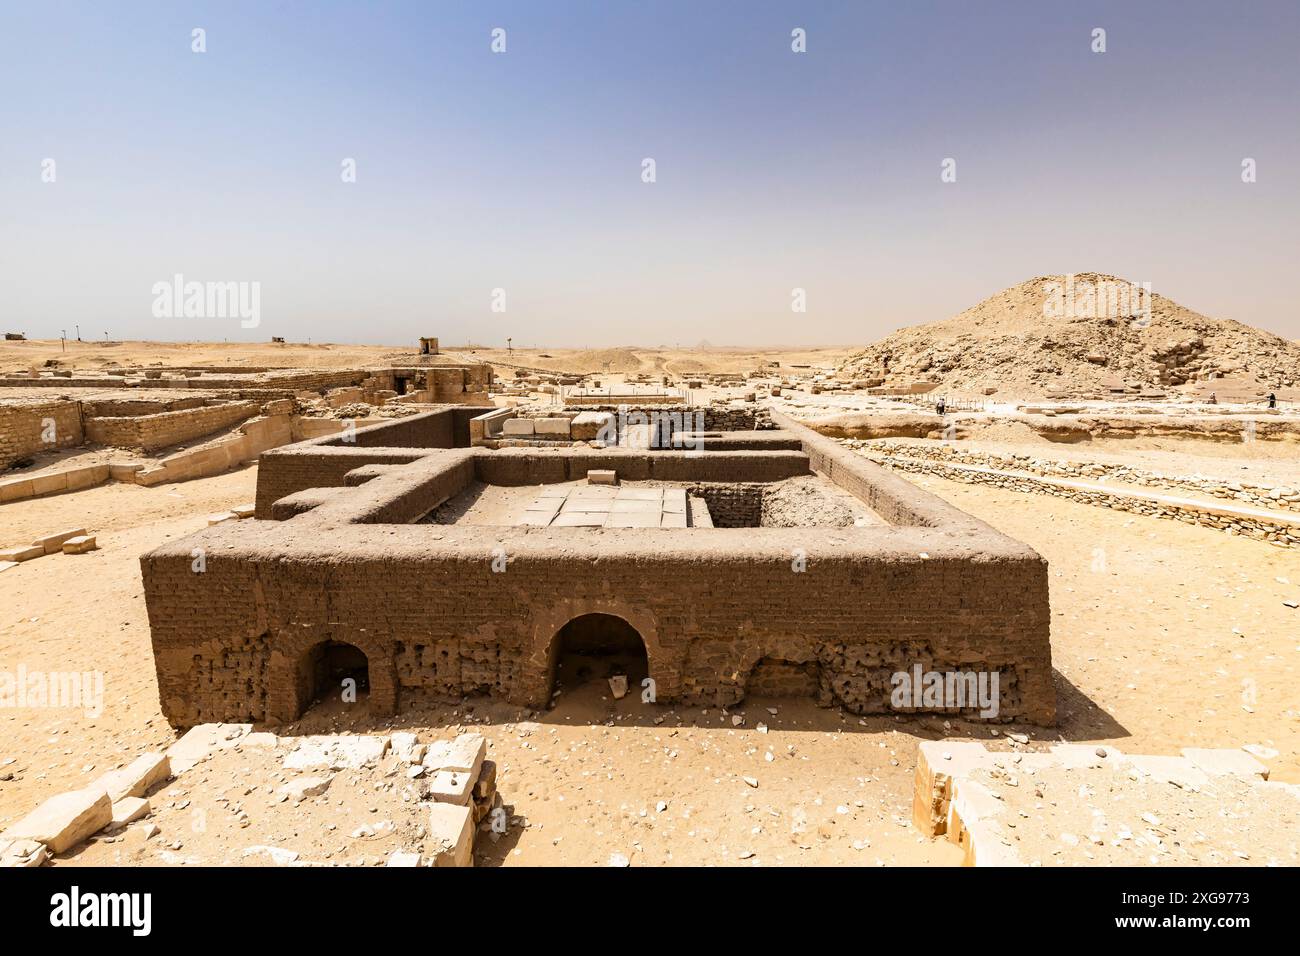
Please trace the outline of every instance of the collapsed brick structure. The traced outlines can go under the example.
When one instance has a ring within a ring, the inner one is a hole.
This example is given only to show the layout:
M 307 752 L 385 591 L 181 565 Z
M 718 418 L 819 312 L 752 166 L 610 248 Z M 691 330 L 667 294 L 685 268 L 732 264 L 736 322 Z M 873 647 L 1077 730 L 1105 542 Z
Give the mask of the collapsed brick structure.
M 341 648 L 365 661 L 371 714 L 391 714 L 416 701 L 486 694 L 538 708 L 551 701 L 561 630 L 578 619 L 601 614 L 631 627 L 643 642 L 656 700 L 726 706 L 752 693 L 806 693 L 856 713 L 890 713 L 891 676 L 919 665 L 927 672 L 991 670 L 1001 675 L 998 720 L 1055 721 L 1046 562 L 1035 552 L 788 418 L 773 415 L 774 430 L 710 433 L 696 450 L 575 447 L 534 449 L 470 447 L 470 422 L 482 409 L 451 407 L 266 452 L 260 460 L 256 520 L 223 523 L 154 550 L 141 558 L 163 714 L 177 727 L 212 721 L 292 721 L 320 690 L 328 657 Z M 592 528 L 426 523 L 434 510 L 474 488 L 571 483 L 610 469 L 624 482 L 674 483 L 683 487 L 722 490 L 819 474 L 884 519 L 873 527 L 813 528 L 747 526 L 743 508 L 721 527 Z M 977 707 L 948 709 L 975 718 Z

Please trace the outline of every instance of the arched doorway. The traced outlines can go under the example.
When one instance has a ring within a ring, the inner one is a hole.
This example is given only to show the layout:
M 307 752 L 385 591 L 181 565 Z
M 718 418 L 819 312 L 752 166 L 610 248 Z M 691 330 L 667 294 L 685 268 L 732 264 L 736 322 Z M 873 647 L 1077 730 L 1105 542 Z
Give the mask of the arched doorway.
M 628 693 L 640 694 L 641 682 L 650 675 L 646 644 L 637 629 L 621 617 L 604 613 L 589 613 L 571 619 L 557 631 L 551 645 L 550 674 L 550 689 L 553 701 L 555 691 L 570 692 L 590 682 L 599 682 L 601 693 L 609 693 L 608 679 L 620 675 L 627 678 Z
M 328 640 L 309 647 L 300 658 L 296 670 L 296 695 L 299 714 L 316 704 L 323 704 L 331 709 L 346 708 L 367 701 L 370 688 L 368 659 L 365 653 L 352 644 Z

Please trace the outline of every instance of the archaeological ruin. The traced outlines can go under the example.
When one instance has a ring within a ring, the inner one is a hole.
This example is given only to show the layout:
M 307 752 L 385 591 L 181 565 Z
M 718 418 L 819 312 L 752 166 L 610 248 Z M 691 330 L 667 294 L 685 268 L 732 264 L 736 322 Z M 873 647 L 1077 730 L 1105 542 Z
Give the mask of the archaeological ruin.
M 267 450 L 260 455 L 255 517 L 223 522 L 157 548 L 141 558 L 162 711 L 178 728 L 214 721 L 292 722 L 341 674 L 357 675 L 375 717 L 424 703 L 484 694 L 540 710 L 552 702 L 564 654 L 618 650 L 641 658 L 626 673 L 633 693 L 660 702 L 729 707 L 751 694 L 802 694 L 857 714 L 891 713 L 891 676 L 901 672 L 996 672 L 1000 682 L 998 721 L 1055 722 L 1047 565 L 1036 552 L 794 421 L 747 403 L 634 409 L 564 403 L 543 411 L 454 405 Z M 979 720 L 978 706 L 969 703 L 945 710 Z

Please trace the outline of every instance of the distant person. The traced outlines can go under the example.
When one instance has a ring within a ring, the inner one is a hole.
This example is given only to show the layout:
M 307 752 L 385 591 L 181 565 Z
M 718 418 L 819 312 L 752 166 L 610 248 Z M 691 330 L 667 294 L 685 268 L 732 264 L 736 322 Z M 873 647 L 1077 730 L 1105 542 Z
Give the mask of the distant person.
M 1213 405 L 1217 405 L 1217 400 L 1216 393 L 1212 392 L 1209 397 L 1209 404 Z
M 1275 393 L 1269 393 L 1268 398 L 1268 409 L 1276 409 L 1276 397 Z
M 940 398 L 937 403 L 936 408 L 937 414 L 941 416 L 945 415 L 945 409 L 946 407 L 944 398 Z

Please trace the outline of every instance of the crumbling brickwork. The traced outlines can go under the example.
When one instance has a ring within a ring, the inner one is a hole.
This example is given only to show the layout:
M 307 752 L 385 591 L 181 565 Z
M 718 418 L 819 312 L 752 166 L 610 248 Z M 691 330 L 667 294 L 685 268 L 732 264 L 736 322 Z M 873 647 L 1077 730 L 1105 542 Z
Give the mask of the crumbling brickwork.
M 597 613 L 620 617 L 643 639 L 657 700 L 728 706 L 755 692 L 799 691 L 856 713 L 890 712 L 891 676 L 919 665 L 924 671 L 991 670 L 1001 675 L 999 720 L 1054 721 L 1046 564 L 1035 552 L 793 422 L 778 422 L 802 450 L 670 452 L 385 447 L 395 434 L 428 441 L 444 433 L 434 413 L 375 427 L 363 448 L 317 441 L 285 450 L 259 490 L 259 514 L 281 490 L 348 485 L 348 471 L 376 463 L 340 493 L 321 497 L 288 520 L 228 522 L 159 548 L 141 558 L 163 711 L 178 726 L 218 720 L 293 721 L 309 703 L 307 663 L 322 641 L 349 643 L 367 656 L 371 713 L 385 715 L 422 700 L 486 694 L 538 708 L 550 702 L 560 629 L 577 617 Z M 869 496 L 890 526 L 836 529 L 772 528 L 602 529 L 416 524 L 422 516 L 477 481 L 509 485 L 574 480 L 592 467 L 614 468 L 621 478 L 750 485 L 820 470 L 860 497 Z
M 84 440 L 81 410 L 78 401 L 55 401 L 0 404 L 0 468 L 5 468 L 14 462 L 41 451 L 79 446 Z

